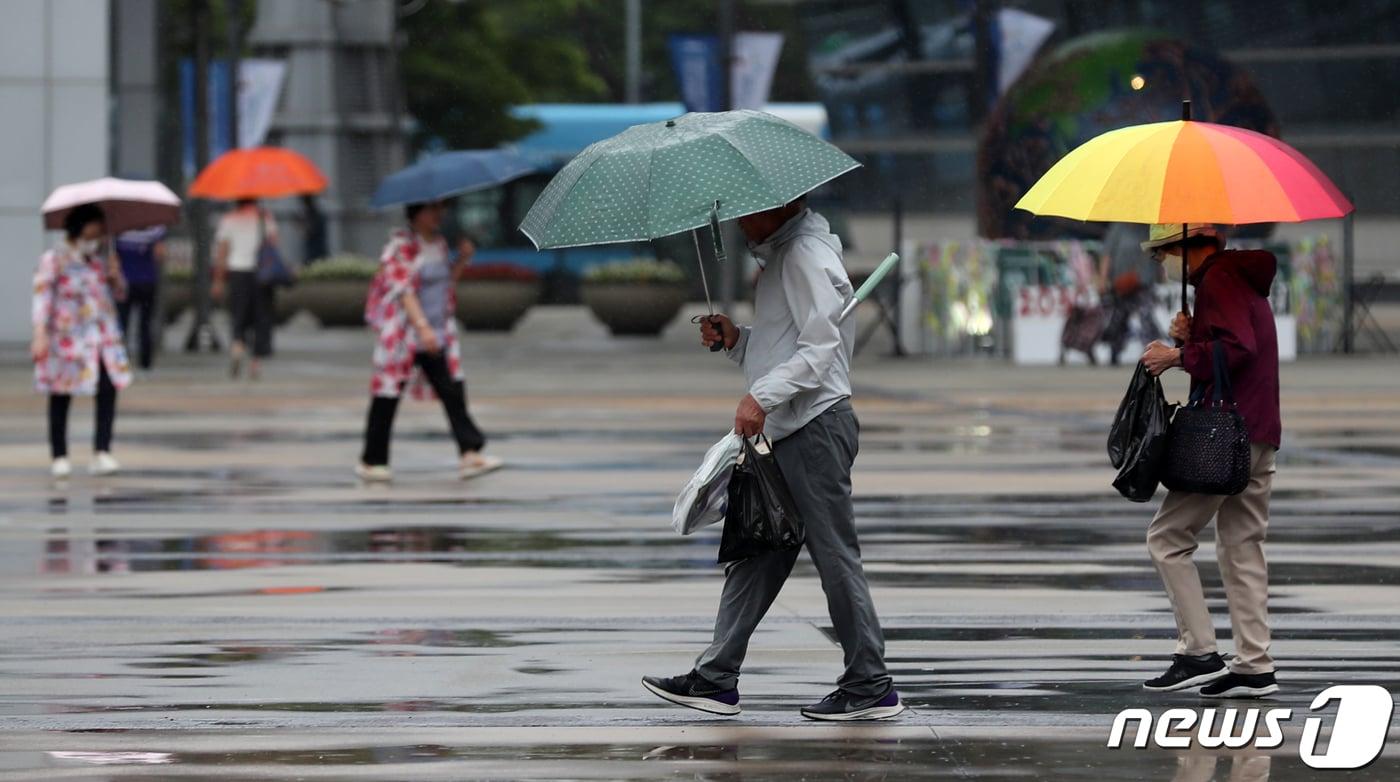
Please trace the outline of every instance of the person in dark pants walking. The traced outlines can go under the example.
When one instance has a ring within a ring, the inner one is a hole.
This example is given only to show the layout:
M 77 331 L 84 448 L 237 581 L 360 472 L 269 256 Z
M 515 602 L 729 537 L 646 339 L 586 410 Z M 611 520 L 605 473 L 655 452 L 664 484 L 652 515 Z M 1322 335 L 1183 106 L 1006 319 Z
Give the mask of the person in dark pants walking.
M 272 354 L 273 346 L 272 337 L 275 301 L 275 288 L 258 280 L 257 269 L 259 252 L 264 243 L 278 244 L 279 236 L 278 226 L 272 215 L 261 209 L 256 200 L 244 199 L 220 219 L 215 237 L 214 279 L 212 293 L 215 299 L 222 298 L 227 289 L 227 306 L 231 322 L 230 375 L 236 378 L 241 374 L 243 362 L 248 353 L 249 334 L 252 335 L 252 356 L 249 366 L 249 378 L 255 380 L 260 379 L 261 361 Z
M 740 328 L 721 314 L 701 322 L 702 343 L 722 342 L 730 357 L 742 366 L 750 389 L 736 410 L 735 431 L 745 437 L 764 433 L 774 442 L 773 451 L 806 527 L 806 547 L 819 574 L 833 625 L 844 654 L 845 669 L 834 692 L 800 712 L 809 719 L 839 721 L 885 719 L 905 710 L 884 663 L 884 638 L 861 563 L 851 495 L 851 469 L 858 452 L 859 422 L 851 406 L 849 372 L 855 333 L 853 321 L 840 322 L 839 315 L 854 293 L 841 259 L 842 246 L 824 219 L 799 202 L 738 219 L 762 270 L 756 283 L 753 326 Z M 796 549 L 749 558 L 729 564 L 711 645 L 699 656 L 691 672 L 677 677 L 643 677 L 643 687 L 667 701 L 714 714 L 739 714 L 738 680 L 751 636 L 788 578 L 799 553 Z
M 450 424 L 460 455 L 459 474 L 464 480 L 502 466 L 501 459 L 480 454 L 486 439 L 468 414 L 465 385 L 454 319 L 456 278 L 470 261 L 471 245 L 465 242 L 455 265 L 449 255 L 447 244 L 441 233 L 443 210 L 441 203 L 412 204 L 405 209 L 411 230 L 395 232 L 382 253 L 380 268 L 371 286 L 366 305 L 366 320 L 378 335 L 373 357 L 375 373 L 371 383 L 372 398 L 367 418 L 364 447 L 356 473 L 365 482 L 387 482 L 393 478 L 389 466 L 389 444 L 400 395 L 411 382 L 417 396 L 425 396 L 424 381 L 439 399 Z
M 116 237 L 115 246 L 127 284 L 127 295 L 118 305 L 119 320 L 124 340 L 129 351 L 132 343 L 131 318 L 133 309 L 137 310 L 136 339 L 138 366 L 144 370 L 152 369 L 154 346 L 153 317 L 158 295 L 160 267 L 164 263 L 166 230 L 162 225 L 152 228 L 126 231 Z
M 326 214 L 321 210 L 316 195 L 309 194 L 301 196 L 302 211 L 303 251 L 302 266 L 308 266 L 329 256 L 328 232 Z

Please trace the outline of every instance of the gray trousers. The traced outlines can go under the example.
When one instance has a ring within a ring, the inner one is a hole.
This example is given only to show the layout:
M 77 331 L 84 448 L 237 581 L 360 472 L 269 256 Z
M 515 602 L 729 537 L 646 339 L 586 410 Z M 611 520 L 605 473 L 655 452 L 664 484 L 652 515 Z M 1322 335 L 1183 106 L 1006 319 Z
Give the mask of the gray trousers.
M 807 549 L 818 572 L 827 601 L 829 614 L 844 654 L 845 670 L 837 686 L 860 697 L 882 696 L 892 685 L 884 663 L 884 639 L 861 564 L 851 497 L 850 471 L 858 450 L 859 422 L 848 400 L 842 400 L 791 435 L 774 444 L 775 455 L 805 525 Z M 735 689 L 751 636 L 777 596 L 793 567 L 800 550 L 770 553 L 729 564 L 711 645 L 696 659 L 695 670 L 704 680 L 723 689 Z

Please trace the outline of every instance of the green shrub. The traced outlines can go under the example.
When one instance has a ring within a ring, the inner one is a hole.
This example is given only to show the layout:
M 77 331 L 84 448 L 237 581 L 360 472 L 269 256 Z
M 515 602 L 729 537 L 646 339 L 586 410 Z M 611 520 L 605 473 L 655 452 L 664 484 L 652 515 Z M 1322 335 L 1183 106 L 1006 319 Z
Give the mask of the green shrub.
M 179 266 L 167 265 L 162 268 L 161 272 L 161 276 L 164 281 L 174 284 L 189 284 L 193 278 L 193 269 L 188 266 Z
M 298 281 L 303 282 L 330 281 L 368 281 L 373 278 L 379 266 L 379 262 L 366 257 L 347 253 L 333 256 L 313 263 L 302 268 L 298 274 Z
M 594 266 L 585 271 L 583 278 L 586 282 L 618 284 L 684 284 L 687 279 L 683 269 L 673 261 L 639 257 L 633 259 L 614 261 Z

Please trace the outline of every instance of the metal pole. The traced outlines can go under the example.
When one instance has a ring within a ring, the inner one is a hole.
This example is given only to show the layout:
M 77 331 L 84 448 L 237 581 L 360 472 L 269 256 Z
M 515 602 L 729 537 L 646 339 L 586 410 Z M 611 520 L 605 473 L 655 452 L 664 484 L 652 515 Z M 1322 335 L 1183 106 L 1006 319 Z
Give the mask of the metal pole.
M 986 117 L 996 90 L 996 66 L 992 38 L 992 19 L 994 11 L 991 0 L 974 0 L 972 13 L 974 45 L 974 69 L 969 103 L 974 122 L 979 123 Z
M 212 306 L 210 294 L 211 268 L 207 202 L 202 199 L 190 199 L 190 210 L 195 250 L 192 281 L 195 318 L 187 338 L 185 348 L 187 352 L 195 352 L 205 345 L 216 352 L 221 346 L 209 320 Z M 208 71 L 209 57 L 209 41 L 207 0 L 192 0 L 190 7 L 191 20 L 195 38 L 194 109 L 195 162 L 197 171 L 202 171 L 209 161 Z
M 241 80 L 242 14 L 243 4 L 242 0 L 226 0 L 227 32 L 227 54 L 226 58 L 229 83 L 226 106 L 228 127 L 229 149 L 235 149 L 241 147 L 239 132 L 239 96 Z
M 1344 354 L 1352 355 L 1354 348 L 1354 211 L 1346 215 L 1343 220 L 1343 280 L 1342 285 L 1343 305 L 1342 344 Z
M 641 70 L 642 56 L 641 49 L 642 27 L 642 15 L 641 0 L 626 0 L 626 103 L 635 104 L 641 102 Z
M 904 284 L 902 270 L 897 267 L 892 286 L 894 290 L 893 302 L 892 306 L 894 313 L 891 331 L 894 341 L 893 355 L 897 357 L 907 356 L 901 337 L 900 327 L 902 311 L 902 289 Z M 904 208 L 901 191 L 897 189 L 894 197 L 893 214 L 894 221 L 893 232 L 894 252 L 903 255 L 904 225 Z

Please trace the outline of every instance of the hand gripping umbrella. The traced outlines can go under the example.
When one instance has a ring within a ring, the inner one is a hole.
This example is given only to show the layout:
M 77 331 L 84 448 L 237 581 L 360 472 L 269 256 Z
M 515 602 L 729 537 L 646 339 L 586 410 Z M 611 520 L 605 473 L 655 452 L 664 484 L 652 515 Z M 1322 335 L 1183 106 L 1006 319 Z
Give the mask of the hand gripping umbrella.
M 1051 215 L 1087 221 L 1110 221 L 1157 224 L 1182 223 L 1184 240 L 1188 223 L 1238 224 L 1264 222 L 1290 222 L 1343 217 L 1354 209 L 1352 204 L 1310 160 L 1280 140 L 1242 128 L 1190 120 L 1190 101 L 1183 101 L 1183 120 L 1124 127 L 1095 137 L 1060 159 L 1015 205 L 1038 215 Z M 1183 251 L 1182 312 L 1186 311 L 1186 255 Z
M 759 111 L 743 110 L 718 113 L 689 113 L 672 120 L 634 126 L 581 152 L 550 181 L 519 227 L 539 249 L 644 241 L 692 230 L 698 256 L 700 243 L 698 229 L 709 224 L 719 263 L 725 258 L 717 223 L 785 205 L 825 183 L 859 166 L 858 162 L 820 138 L 778 117 Z M 708 285 L 702 263 L 701 278 L 712 313 Z

